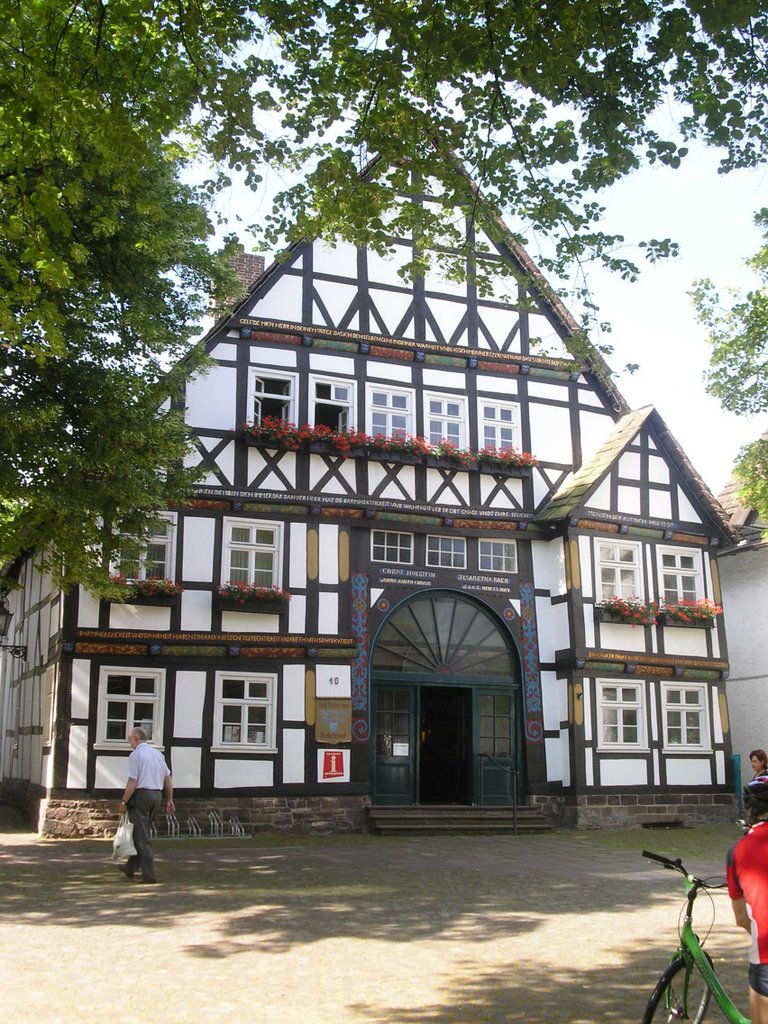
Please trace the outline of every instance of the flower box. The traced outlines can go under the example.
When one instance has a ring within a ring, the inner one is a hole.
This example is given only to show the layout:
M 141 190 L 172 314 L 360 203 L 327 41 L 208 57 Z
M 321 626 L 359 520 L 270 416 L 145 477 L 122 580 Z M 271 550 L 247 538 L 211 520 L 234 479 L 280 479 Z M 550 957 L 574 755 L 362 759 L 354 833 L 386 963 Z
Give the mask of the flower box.
M 658 618 L 659 625 L 666 627 L 676 627 L 700 629 L 713 629 L 715 625 L 715 619 L 692 619 L 684 620 L 677 617 L 673 616 L 666 612 L 660 612 Z
M 272 600 L 261 598 L 245 598 L 239 599 L 235 597 L 216 595 L 216 606 L 223 611 L 235 611 L 266 614 L 282 614 L 287 608 L 289 604 L 285 601 Z
M 478 462 L 477 467 L 481 473 L 504 477 L 527 478 L 532 475 L 532 466 L 517 466 L 506 464 L 486 462 Z
M 406 451 L 386 451 L 382 449 L 374 448 L 369 448 L 367 452 L 368 457 L 373 460 L 402 464 L 416 465 L 422 462 L 422 456 Z
M 639 626 L 653 625 L 656 618 L 637 619 L 633 619 L 623 616 L 616 612 L 600 608 L 595 608 L 595 617 L 598 622 L 621 624 L 635 626 Z
M 624 624 L 634 626 L 650 626 L 655 624 L 658 613 L 658 609 L 656 603 L 648 603 L 636 598 L 612 598 L 601 604 L 595 605 L 595 615 L 596 621 L 600 622 Z
M 126 596 L 121 603 L 135 605 L 141 605 L 161 607 L 175 607 L 179 604 L 180 594 L 149 594 L 133 593 Z

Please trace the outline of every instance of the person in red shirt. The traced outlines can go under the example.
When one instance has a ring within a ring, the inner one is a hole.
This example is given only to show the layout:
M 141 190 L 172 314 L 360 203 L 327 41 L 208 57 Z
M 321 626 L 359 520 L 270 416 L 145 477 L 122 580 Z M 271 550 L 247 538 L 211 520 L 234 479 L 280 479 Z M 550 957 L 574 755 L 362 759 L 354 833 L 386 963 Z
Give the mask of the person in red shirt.
M 750 830 L 727 854 L 727 882 L 736 923 L 751 935 L 749 958 L 749 1005 L 752 1024 L 768 1024 L 768 778 L 760 777 L 752 780 L 744 789 L 744 806 Z

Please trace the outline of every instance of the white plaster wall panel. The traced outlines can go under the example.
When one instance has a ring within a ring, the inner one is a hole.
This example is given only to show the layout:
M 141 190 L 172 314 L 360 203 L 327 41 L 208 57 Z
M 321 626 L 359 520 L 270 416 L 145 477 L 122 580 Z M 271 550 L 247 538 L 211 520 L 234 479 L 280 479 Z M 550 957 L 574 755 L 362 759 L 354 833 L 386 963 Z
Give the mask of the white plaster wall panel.
M 319 488 L 319 483 L 328 473 L 328 468 L 322 456 L 312 455 L 310 459 L 310 489 Z M 356 481 L 355 459 L 347 459 L 337 469 L 338 474 L 351 486 L 354 494 Z M 346 495 L 350 493 L 348 488 L 334 475 L 330 480 L 326 480 L 322 487 L 322 494 Z
M 72 663 L 71 706 L 71 718 L 76 719 L 87 719 L 89 714 L 90 668 L 90 661 L 83 659 L 74 659 Z
M 285 350 L 281 350 L 275 347 L 270 347 L 255 345 L 251 345 L 249 359 L 252 364 L 263 366 L 277 366 L 291 368 L 297 366 L 297 357 L 295 349 Z
M 276 634 L 280 632 L 280 614 L 250 612 L 222 611 L 222 631 L 237 633 L 267 633 Z
M 476 381 L 478 393 L 485 394 L 504 399 L 519 395 L 519 390 L 518 382 L 514 377 L 508 376 L 501 378 L 482 375 L 478 374 Z
M 339 557 L 338 553 L 339 537 L 339 528 L 334 525 L 320 525 L 318 532 L 319 563 L 318 568 L 318 580 L 321 585 L 334 585 L 339 583 Z
M 349 665 L 318 664 L 316 668 L 316 697 L 321 698 L 351 698 L 351 670 Z
M 220 760 L 215 760 L 214 775 L 214 787 L 222 789 L 244 787 L 261 787 L 272 786 L 274 781 L 274 766 L 271 761 L 261 760 Z
M 460 390 L 464 391 L 466 388 L 466 375 L 462 372 L 454 372 L 430 369 L 425 368 L 423 372 L 423 382 L 425 386 L 435 389 Z
M 95 788 L 112 789 L 123 789 L 127 779 L 127 757 L 103 756 L 98 756 L 96 760 L 94 782 Z
M 47 788 L 53 786 L 53 759 L 49 754 L 43 753 L 41 760 L 41 784 Z
M 412 258 L 412 249 L 408 246 L 395 244 L 386 256 L 382 256 L 370 249 L 367 250 L 367 262 L 368 278 L 370 283 L 387 284 L 402 288 L 404 287 L 404 279 L 400 277 L 398 271 L 406 265 Z
M 305 780 L 305 733 L 303 729 L 284 729 L 282 735 L 282 781 L 286 784 L 302 784 Z
M 81 628 L 98 628 L 99 606 L 99 600 L 90 593 L 81 587 L 79 590 L 78 613 L 77 625 Z M 19 621 L 18 616 L 16 621 Z
M 611 510 L 611 488 L 610 477 L 605 477 L 586 502 L 586 507 L 601 510 Z
M 529 325 L 529 333 L 532 354 L 552 356 L 558 358 L 568 354 L 562 339 L 546 317 L 540 314 L 529 313 L 528 317 Z M 541 345 L 537 344 L 536 339 L 540 339 Z
M 479 304 L 478 315 L 480 323 L 485 327 L 495 344 L 489 345 L 481 328 L 478 329 L 479 348 L 496 348 L 506 343 L 508 339 L 519 325 L 520 316 L 518 312 L 512 309 L 494 308 Z M 511 343 L 510 351 L 520 352 L 520 333 L 519 328 Z
M 639 452 L 624 452 L 621 456 L 618 463 L 618 473 L 620 477 L 625 479 L 639 481 L 641 474 L 641 457 Z
M 555 672 L 541 672 L 543 720 L 545 731 L 553 731 L 559 729 L 564 721 L 568 719 L 568 681 L 556 679 Z
M 594 753 L 591 749 L 585 752 L 585 768 L 586 784 L 590 787 L 594 785 Z
M 210 355 L 213 359 L 232 362 L 236 361 L 238 349 L 237 345 L 220 342 L 212 348 Z M 231 332 L 227 332 L 227 337 L 231 336 Z
M 689 522 L 701 523 L 702 521 L 700 516 L 696 510 L 691 504 L 682 488 L 677 487 L 679 513 L 680 521 Z
M 601 399 L 589 386 L 585 388 L 580 388 L 578 392 L 578 400 L 579 404 L 603 409 L 603 403 Z M 584 376 L 579 376 L 579 384 L 585 384 Z
M 566 593 L 565 564 L 563 541 L 559 538 L 550 542 L 532 541 L 530 547 L 533 565 L 533 574 L 537 588 L 549 590 L 552 595 L 562 595 Z
M 509 509 L 522 506 L 523 502 L 523 481 L 518 478 L 506 478 L 503 490 L 499 488 L 498 493 L 494 494 L 498 483 L 492 475 L 480 474 L 480 483 L 481 507 Z M 512 495 L 511 499 L 505 491 Z
M 556 738 L 545 738 L 544 742 L 545 746 L 546 781 L 550 783 L 555 782 L 564 782 L 564 777 L 566 770 L 565 766 L 567 759 L 567 748 L 563 742 L 563 736 Z
M 302 307 L 302 280 L 300 276 L 284 273 L 276 281 L 266 294 L 262 294 L 254 304 L 250 314 L 243 312 L 245 316 L 250 315 L 256 318 L 274 319 L 287 322 L 298 322 Z
M 534 506 L 537 508 L 541 506 L 548 497 L 550 493 L 553 489 L 553 485 L 544 472 L 534 467 L 532 475 L 534 494 Z
M 201 631 L 209 631 L 211 627 L 212 597 L 211 592 L 186 590 L 181 595 L 181 626 L 182 630 Z
M 649 450 L 653 451 L 657 450 L 657 446 L 651 437 L 650 436 L 647 438 L 647 442 Z
M 580 430 L 582 446 L 582 464 L 587 464 L 605 441 L 614 428 L 613 422 L 607 414 L 600 415 L 581 409 L 579 414 Z
M 350 772 L 350 761 L 351 753 L 349 749 L 327 748 L 317 750 L 317 781 L 324 784 L 329 784 L 349 782 Z M 324 766 L 326 759 L 326 755 L 332 755 L 337 754 L 335 764 L 342 769 L 332 777 L 324 778 Z
M 649 513 L 651 518 L 659 519 L 672 520 L 672 515 L 671 492 L 649 489 L 648 493 L 649 501 Z
M 659 785 L 661 777 L 660 760 L 660 755 L 658 749 L 657 749 L 652 752 L 653 777 L 652 781 L 654 785 Z
M 618 511 L 625 514 L 639 515 L 641 510 L 640 495 L 641 495 L 640 488 L 631 486 L 619 485 L 617 489 L 617 497 Z
M 646 688 L 645 692 L 648 700 L 648 711 L 649 733 L 651 739 L 654 744 L 658 741 L 659 737 L 657 708 L 658 710 L 657 691 L 657 684 L 650 684 L 646 683 Z
M 315 297 L 313 303 L 313 324 L 326 325 L 333 327 L 340 327 L 345 324 L 349 309 L 356 300 L 358 292 L 356 285 L 348 285 L 337 282 L 320 281 L 315 278 Z
M 285 488 L 285 478 L 291 487 L 296 487 L 296 454 L 292 452 L 284 452 L 279 462 L 279 471 L 283 476 L 279 476 L 276 470 L 270 471 L 260 482 L 259 487 L 262 491 L 272 489 L 283 492 Z M 256 479 L 262 472 L 266 463 L 263 453 L 257 448 L 249 447 L 247 451 L 248 462 L 247 471 L 249 483 Z
M 188 516 L 184 518 L 183 531 L 183 550 L 182 573 L 184 581 L 195 582 L 212 582 L 212 569 L 214 557 L 214 547 L 216 523 L 214 519 L 203 517 L 198 518 Z
M 236 446 L 234 440 L 223 448 L 217 455 L 215 460 L 218 468 L 228 482 L 232 482 L 234 478 L 234 463 Z M 234 429 L 236 425 L 234 421 L 234 408 L 231 425 Z M 207 441 L 205 446 L 208 447 Z
M 289 552 L 288 585 L 289 589 L 295 588 L 304 589 L 307 583 L 307 525 L 302 523 L 291 523 L 289 529 Z
M 467 346 L 467 329 L 465 316 L 466 308 L 463 304 L 440 299 L 433 296 L 426 301 L 432 317 L 426 317 L 426 340 L 440 343 Z
M 203 714 L 206 688 L 206 673 L 201 671 L 178 670 L 176 676 L 173 733 L 174 738 L 186 738 L 193 739 L 202 737 Z
M 568 392 L 564 389 L 563 384 L 546 381 L 534 380 L 527 381 L 527 389 L 529 397 L 536 398 L 540 398 L 550 401 L 568 402 Z
M 646 650 L 644 627 L 620 623 L 608 623 L 602 622 L 600 626 L 599 634 L 601 646 L 608 649 L 637 652 Z
M 318 274 L 355 277 L 357 273 L 357 252 L 356 247 L 349 243 L 341 241 L 332 244 L 328 242 L 315 240 L 312 247 L 313 271 Z
M 133 630 L 168 631 L 170 627 L 171 608 L 127 604 L 111 603 L 110 607 L 109 628 L 122 630 L 129 629 Z
M 715 780 L 716 784 L 724 784 L 726 779 L 725 760 L 725 756 L 723 751 L 715 751 Z
M 288 607 L 288 632 L 291 634 L 298 634 L 303 633 L 306 629 L 306 596 L 293 594 Z
M 593 648 L 597 646 L 596 635 L 596 630 L 592 606 L 584 606 L 584 622 L 585 644 L 587 648 Z
M 722 743 L 724 738 L 723 727 L 720 709 L 719 693 L 714 686 L 711 691 L 711 699 L 712 733 L 715 744 Z
M 595 684 L 594 680 L 584 678 L 582 683 L 583 722 L 585 743 L 591 743 L 593 739 L 591 710 L 592 706 L 592 694 Z
M 537 619 L 539 650 L 539 657 L 542 662 L 552 662 L 555 658 L 555 651 L 566 648 L 570 646 L 568 625 L 568 608 L 566 604 L 552 604 L 548 598 L 541 597 L 536 599 Z
M 68 753 L 67 788 L 86 789 L 86 774 L 88 750 L 88 725 L 71 725 L 69 731 Z
M 666 758 L 666 773 L 668 785 L 712 785 L 712 774 L 709 760 L 701 758 L 675 758 Z
M 701 657 L 707 657 L 706 631 L 694 628 L 670 627 L 665 627 L 663 631 L 665 652 L 669 655 L 683 655 Z
M 347 357 L 331 355 L 320 353 L 310 352 L 310 370 L 319 373 L 326 373 L 342 375 L 353 377 L 355 374 L 355 361 Z
M 425 288 L 428 300 L 432 298 L 431 293 L 436 293 L 444 295 L 453 295 L 466 300 L 467 287 L 465 282 L 450 280 L 445 277 L 440 273 L 439 268 L 434 267 L 427 271 L 424 276 Z
M 657 596 L 658 582 L 654 562 L 654 550 L 648 545 L 643 545 L 641 551 L 641 555 L 644 567 L 644 577 L 647 582 L 647 593 L 651 599 Z
M 594 596 L 592 569 L 592 555 L 591 538 L 584 536 L 578 537 L 579 572 L 583 597 L 590 598 Z
M 543 460 L 566 463 L 570 463 L 572 459 L 572 448 L 569 411 L 565 408 L 546 406 L 532 402 L 529 406 L 529 417 L 531 433 L 531 453 Z
M 463 472 L 457 472 L 452 481 L 452 486 L 443 489 L 444 479 L 439 469 L 428 468 L 426 472 L 426 499 L 428 503 L 444 506 L 455 507 L 460 504 L 469 506 L 469 473 Z
M 187 413 L 187 421 L 193 428 L 232 429 L 234 425 L 236 376 L 237 372 L 235 367 L 216 365 L 197 375 L 187 383 L 186 395 Z
M 649 455 L 648 462 L 648 471 L 649 481 L 653 483 L 670 484 L 670 475 L 669 468 L 665 460 L 657 456 Z
M 282 689 L 283 699 L 283 721 L 305 721 L 305 669 L 303 665 L 290 665 L 284 665 Z
M 171 767 L 175 789 L 199 789 L 201 782 L 201 748 L 189 747 L 174 747 L 171 751 Z
M 369 489 L 380 497 L 403 501 L 403 493 L 393 480 L 379 493 L 378 489 L 385 476 L 382 466 L 377 462 L 368 462 Z M 405 488 L 406 492 L 411 499 L 415 501 L 415 480 L 414 467 L 406 465 L 399 469 L 398 476 L 399 483 Z
M 609 759 L 605 757 L 600 757 L 600 767 L 601 785 L 608 787 L 622 787 L 648 784 L 646 762 L 641 759 Z
M 318 629 L 321 634 L 330 635 L 338 635 L 338 594 L 335 592 L 321 591 L 319 595 L 318 604 Z
M 230 328 L 230 329 L 226 331 L 225 335 L 227 338 L 240 339 L 240 333 L 239 329 Z
M 405 293 L 386 291 L 371 287 L 369 291 L 371 303 L 375 309 L 375 316 L 372 311 L 370 322 L 371 333 L 380 333 L 386 336 L 396 336 L 401 335 L 408 338 L 413 337 L 413 330 L 412 309 L 413 297 L 410 292 Z M 401 326 L 405 320 L 405 327 Z
M 413 379 L 413 371 L 410 365 L 391 362 L 387 363 L 379 362 L 368 362 L 366 365 L 366 375 L 368 379 L 389 382 L 393 382 L 411 384 Z

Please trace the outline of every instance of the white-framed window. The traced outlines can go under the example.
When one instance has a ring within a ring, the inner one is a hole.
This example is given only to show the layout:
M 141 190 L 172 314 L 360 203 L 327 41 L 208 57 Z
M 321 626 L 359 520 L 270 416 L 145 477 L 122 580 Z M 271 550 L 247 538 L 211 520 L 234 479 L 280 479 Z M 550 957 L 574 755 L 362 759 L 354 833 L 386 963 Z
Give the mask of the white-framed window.
M 379 530 L 372 530 L 371 535 L 371 557 L 373 561 L 394 564 L 409 565 L 413 564 L 413 534 Z
M 104 746 L 114 746 L 123 748 L 127 745 L 129 731 L 138 726 L 145 730 L 149 741 L 158 746 L 162 741 L 162 723 L 165 671 L 160 669 L 144 669 L 104 667 L 100 671 L 97 725 L 97 744 Z
M 605 600 L 612 597 L 641 597 L 642 583 L 640 568 L 640 545 L 628 542 L 610 542 L 601 540 L 597 542 L 598 560 L 598 578 L 599 600 Z
M 414 434 L 413 404 L 413 393 L 409 390 L 391 388 L 370 384 L 367 390 L 367 432 L 373 436 L 393 437 Z
M 466 539 L 459 537 L 435 536 L 427 536 L 426 564 L 435 567 L 462 569 L 466 568 Z
M 631 683 L 597 680 L 600 747 L 645 747 L 644 682 Z
M 710 745 L 706 699 L 706 687 L 702 685 L 681 685 L 669 683 L 662 685 L 662 691 L 665 747 L 671 749 L 686 748 L 709 749 Z
M 491 572 L 508 573 L 517 573 L 517 555 L 516 540 L 481 540 L 479 541 L 478 556 L 478 565 L 480 570 Z
M 177 525 L 176 513 L 162 513 L 146 540 L 140 542 L 129 538 L 122 542 L 114 568 L 130 580 L 175 578 L 175 560 Z
M 354 408 L 355 386 L 353 381 L 330 378 L 310 378 L 310 422 L 314 425 L 326 426 L 334 430 L 347 430 L 355 424 Z
M 520 419 L 519 406 L 515 404 L 503 403 L 481 399 L 479 403 L 479 433 L 482 448 L 492 447 L 497 449 L 515 447 L 520 448 Z
M 659 577 L 659 591 L 665 602 L 672 604 L 682 601 L 695 601 L 702 597 L 701 578 L 701 553 L 683 549 L 661 548 L 658 551 Z
M 218 749 L 272 751 L 276 750 L 275 737 L 275 713 L 277 678 L 275 674 L 230 672 L 216 672 L 215 695 L 214 734 L 213 748 Z
M 466 435 L 467 413 L 466 398 L 457 396 L 437 395 L 427 393 L 424 398 L 425 438 L 432 444 L 439 444 L 442 439 L 450 441 L 459 448 L 467 447 L 468 440 Z
M 224 518 L 224 548 L 222 560 L 222 582 L 243 583 L 269 587 L 281 585 L 282 523 L 231 518 Z
M 256 368 L 252 370 L 249 382 L 250 386 L 249 403 L 255 423 L 261 423 L 266 417 L 295 423 L 297 406 L 298 379 L 296 374 L 272 369 Z

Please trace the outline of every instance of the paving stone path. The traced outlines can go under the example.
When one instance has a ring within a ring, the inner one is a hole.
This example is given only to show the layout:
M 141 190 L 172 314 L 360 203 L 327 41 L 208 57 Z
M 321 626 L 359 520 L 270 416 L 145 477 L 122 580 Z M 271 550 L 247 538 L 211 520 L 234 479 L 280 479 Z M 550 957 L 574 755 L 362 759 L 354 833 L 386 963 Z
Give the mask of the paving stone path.
M 478 1024 L 509 1022 L 638 1022 L 648 993 L 673 947 L 682 891 L 677 876 L 641 859 L 643 846 L 683 858 L 699 874 L 721 874 L 724 851 L 738 836 L 726 827 L 654 833 L 559 833 L 547 836 L 383 838 L 360 836 L 159 841 L 157 845 L 158 886 L 139 886 L 122 879 L 112 862 L 110 842 L 38 840 L 7 808 L 0 808 L 0 985 L 5 1019 L 20 1024 L 177 1024 L 234 1021 L 273 1024 Z M 700 933 L 716 917 L 707 945 L 727 986 L 743 1005 L 746 982 L 746 936 L 733 927 L 728 896 L 716 895 L 709 910 L 701 900 Z

